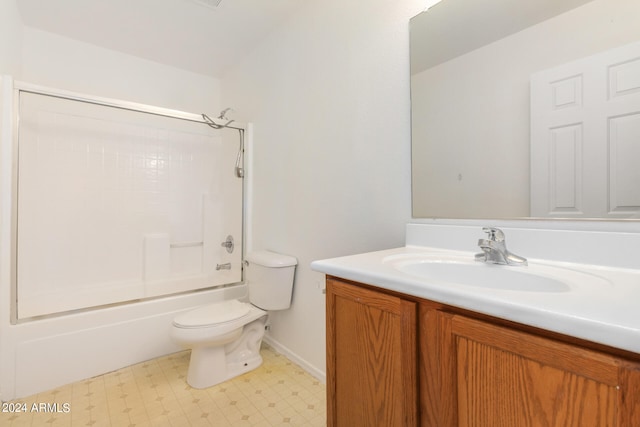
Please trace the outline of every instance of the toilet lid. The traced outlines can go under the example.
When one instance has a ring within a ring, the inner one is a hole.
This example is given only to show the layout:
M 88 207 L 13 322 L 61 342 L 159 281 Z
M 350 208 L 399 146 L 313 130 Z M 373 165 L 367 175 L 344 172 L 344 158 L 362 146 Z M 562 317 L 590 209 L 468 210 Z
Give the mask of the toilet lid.
M 176 326 L 187 327 L 201 327 L 233 321 L 248 314 L 250 310 L 250 304 L 241 302 L 236 300 L 230 300 L 217 303 L 209 304 L 182 314 L 176 317 L 173 322 Z

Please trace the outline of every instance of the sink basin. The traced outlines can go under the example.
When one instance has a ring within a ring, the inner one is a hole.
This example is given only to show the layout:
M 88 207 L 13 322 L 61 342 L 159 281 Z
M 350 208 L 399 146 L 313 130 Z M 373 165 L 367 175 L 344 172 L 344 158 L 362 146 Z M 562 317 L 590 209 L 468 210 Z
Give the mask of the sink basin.
M 475 261 L 472 256 L 467 257 L 448 255 L 441 256 L 427 255 L 398 255 L 385 258 L 384 262 L 402 273 L 427 280 L 432 283 L 450 284 L 497 290 L 532 292 L 566 292 L 592 286 L 605 286 L 611 283 L 601 277 L 571 269 L 553 266 L 545 264 L 531 263 L 527 266 L 514 266 L 498 265 Z

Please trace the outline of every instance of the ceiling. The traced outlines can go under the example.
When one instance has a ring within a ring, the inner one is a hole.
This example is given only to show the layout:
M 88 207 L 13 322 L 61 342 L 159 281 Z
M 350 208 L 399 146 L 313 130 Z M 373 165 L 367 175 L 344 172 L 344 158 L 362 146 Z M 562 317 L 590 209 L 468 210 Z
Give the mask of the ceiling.
M 202 4 L 216 4 L 216 0 L 16 0 L 24 25 L 149 60 L 217 78 L 222 77 L 227 69 L 239 61 L 273 30 L 281 24 L 298 8 L 303 4 L 304 0 L 222 0 L 218 7 L 210 7 Z

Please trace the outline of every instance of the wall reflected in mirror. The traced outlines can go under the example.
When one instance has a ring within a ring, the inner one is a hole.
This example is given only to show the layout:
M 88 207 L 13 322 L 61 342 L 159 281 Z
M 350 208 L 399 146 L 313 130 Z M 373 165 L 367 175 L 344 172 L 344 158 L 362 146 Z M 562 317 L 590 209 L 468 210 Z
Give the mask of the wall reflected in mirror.
M 444 0 L 411 20 L 412 178 L 412 209 L 414 218 L 554 218 L 572 218 L 640 219 L 640 34 L 640 3 L 636 0 L 538 0 L 534 2 L 515 0 Z

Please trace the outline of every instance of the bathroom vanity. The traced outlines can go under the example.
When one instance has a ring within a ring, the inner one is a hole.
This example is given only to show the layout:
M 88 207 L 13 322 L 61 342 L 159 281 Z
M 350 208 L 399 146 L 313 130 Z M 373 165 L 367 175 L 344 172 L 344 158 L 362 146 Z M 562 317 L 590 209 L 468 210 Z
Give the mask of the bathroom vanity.
M 515 270 L 520 267 L 486 265 L 473 260 L 474 252 L 408 246 L 396 249 L 314 262 L 311 267 L 327 274 L 327 419 L 330 426 L 357 425 L 454 427 L 459 426 L 603 426 L 630 427 L 640 425 L 640 315 L 633 305 L 640 301 L 640 274 L 635 269 L 582 266 L 569 263 L 530 261 L 526 270 Z M 532 280 L 517 280 L 531 274 Z
M 455 307 L 330 276 L 327 280 L 327 357 L 328 425 L 435 426 L 528 426 L 533 425 L 570 426 L 640 426 L 640 355 L 608 348 L 585 341 L 459 309 Z

